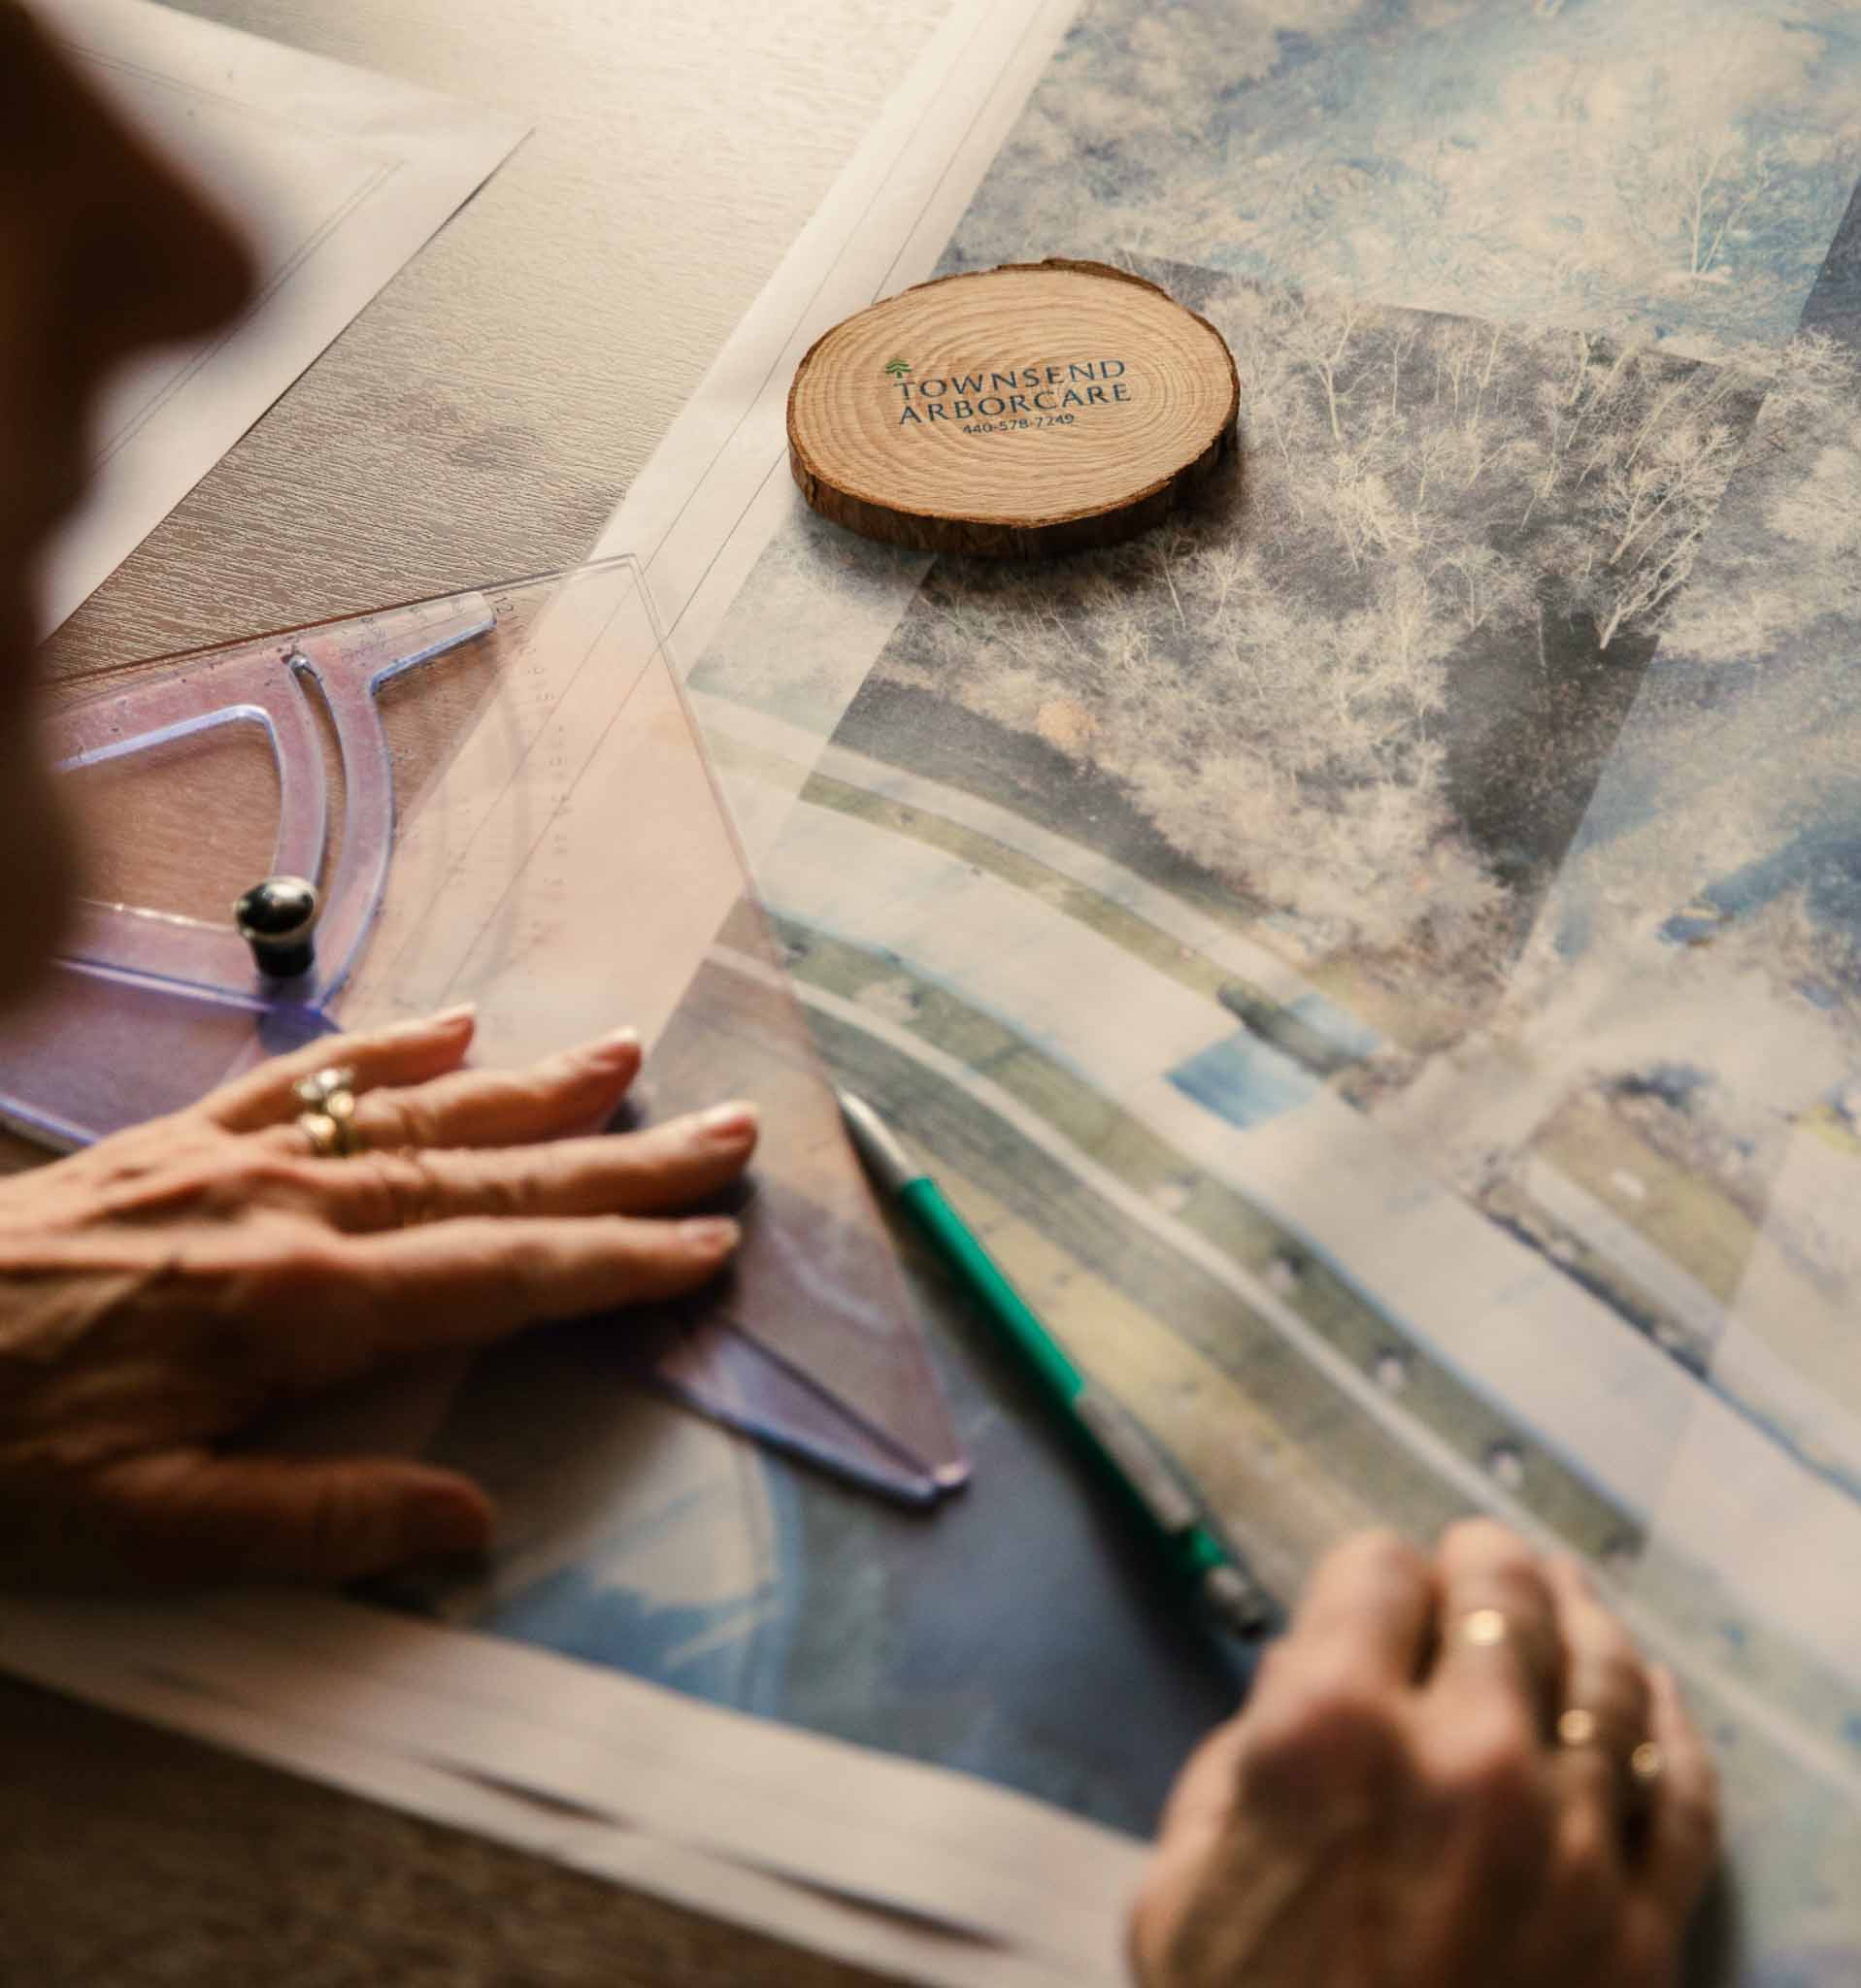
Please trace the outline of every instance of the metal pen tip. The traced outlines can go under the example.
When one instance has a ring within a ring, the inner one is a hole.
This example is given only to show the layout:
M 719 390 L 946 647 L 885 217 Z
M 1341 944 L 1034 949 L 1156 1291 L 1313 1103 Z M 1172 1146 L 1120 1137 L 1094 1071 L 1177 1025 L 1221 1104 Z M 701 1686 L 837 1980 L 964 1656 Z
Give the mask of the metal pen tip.
M 924 1175 L 924 1168 L 915 1164 L 876 1110 L 862 1098 L 844 1090 L 836 1092 L 836 1100 L 854 1144 L 873 1178 L 889 1193 L 895 1195 Z
M 1201 1597 L 1213 1616 L 1224 1627 L 1239 1636 L 1250 1639 L 1258 1636 L 1271 1625 L 1273 1614 L 1271 1601 L 1237 1568 L 1231 1564 L 1211 1568 L 1200 1584 Z

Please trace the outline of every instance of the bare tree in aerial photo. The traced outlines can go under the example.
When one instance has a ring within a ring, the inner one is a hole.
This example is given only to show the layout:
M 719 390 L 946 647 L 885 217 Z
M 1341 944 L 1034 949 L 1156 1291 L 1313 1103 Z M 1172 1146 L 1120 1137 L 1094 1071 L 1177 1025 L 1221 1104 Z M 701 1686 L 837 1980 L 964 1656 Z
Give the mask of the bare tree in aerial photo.
M 937 567 L 848 719 L 848 738 L 888 753 L 938 726 L 897 728 L 905 700 L 927 699 L 1028 744 L 1021 803 L 1102 848 L 1122 812 L 1129 857 L 1187 865 L 1304 965 L 1326 960 L 1357 977 L 1385 1027 L 1409 989 L 1433 1019 L 1411 1016 L 1419 1047 L 1487 997 L 1569 842 L 1746 436 L 1762 383 L 1751 374 L 1565 332 L 1531 333 L 1168 270 L 1163 279 L 1212 317 L 1231 343 L 1241 372 L 1246 489 L 1225 510 L 1113 551 L 1028 572 L 948 562 Z
M 1836 9 L 1765 0 L 1689 0 L 1689 5 L 1467 0 L 1255 0 L 1220 7 L 1090 0 L 967 216 L 954 268 L 1060 253 L 1101 257 L 1113 243 L 1149 257 L 1528 326 L 1570 324 L 1703 357 L 1786 344 L 1861 168 L 1852 33 Z M 1379 50 L 1390 32 L 1415 35 L 1430 48 L 1407 90 Z

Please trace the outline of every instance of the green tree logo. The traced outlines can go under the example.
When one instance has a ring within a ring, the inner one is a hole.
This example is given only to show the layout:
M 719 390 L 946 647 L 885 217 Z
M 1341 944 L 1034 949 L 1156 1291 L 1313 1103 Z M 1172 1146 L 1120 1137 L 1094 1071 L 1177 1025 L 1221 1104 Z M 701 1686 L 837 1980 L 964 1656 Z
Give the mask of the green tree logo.
M 895 357 L 884 366 L 884 373 L 894 380 L 901 380 L 913 370 L 910 364 L 902 359 Z

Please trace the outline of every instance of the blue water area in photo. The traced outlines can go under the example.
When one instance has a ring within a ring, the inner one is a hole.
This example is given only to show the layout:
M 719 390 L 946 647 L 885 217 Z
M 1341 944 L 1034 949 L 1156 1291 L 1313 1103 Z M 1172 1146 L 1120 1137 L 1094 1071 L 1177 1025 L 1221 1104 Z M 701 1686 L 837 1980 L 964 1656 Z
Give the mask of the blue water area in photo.
M 1787 843 L 1709 886 L 1695 901 L 1670 915 L 1659 928 L 1659 937 L 1670 945 L 1709 944 L 1721 928 L 1757 913 L 1778 900 L 1799 892 L 1803 908 L 1818 926 L 1854 937 L 1861 936 L 1861 840 L 1853 829 L 1853 793 L 1843 793 L 1844 812 L 1810 823 Z M 1822 1007 L 1832 1005 L 1839 997 L 1834 990 L 1812 983 L 1800 985 L 1800 991 Z
M 569 1566 L 548 1574 L 473 1625 L 480 1631 L 632 1674 L 708 1702 L 779 1717 L 781 1625 L 772 1623 L 768 1597 L 757 1596 L 720 1606 L 663 1606 L 629 1587 L 605 1578 L 598 1562 Z
M 1308 991 L 1287 1004 L 1289 1011 L 1323 1039 L 1349 1054 L 1360 1057 L 1370 1056 L 1381 1045 L 1382 1038 L 1373 1027 L 1316 991 Z
M 1298 1063 L 1244 1030 L 1191 1057 L 1168 1073 L 1168 1080 L 1185 1096 L 1241 1129 L 1261 1124 L 1307 1102 L 1321 1087 L 1318 1080 Z

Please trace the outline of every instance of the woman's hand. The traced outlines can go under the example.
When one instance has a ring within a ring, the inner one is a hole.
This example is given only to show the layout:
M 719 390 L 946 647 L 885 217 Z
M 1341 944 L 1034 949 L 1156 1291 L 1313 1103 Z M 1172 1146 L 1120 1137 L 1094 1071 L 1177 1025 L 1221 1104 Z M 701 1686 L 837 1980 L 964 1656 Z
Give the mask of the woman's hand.
M 461 1071 L 474 1024 L 464 1010 L 388 1032 L 326 1041 L 265 1065 L 183 1112 L 134 1129 L 54 1165 L 0 1182 L 0 1577 L 17 1580 L 352 1579 L 422 1557 L 481 1550 L 492 1529 L 490 1502 L 468 1478 L 405 1460 L 275 1458 L 217 1447 L 268 1411 L 383 1365 L 437 1348 L 480 1345 L 531 1323 L 687 1292 L 717 1273 L 739 1239 L 730 1220 L 662 1218 L 734 1180 L 756 1143 L 754 1110 L 739 1104 L 634 1135 L 568 1137 L 610 1118 L 641 1064 L 637 1039 L 623 1032 L 517 1075 Z M 319 1159 L 296 1120 L 295 1080 L 334 1063 L 353 1068 L 362 1152 Z
M 1668 1672 L 1645 1665 L 1576 1562 L 1543 1560 L 1500 1525 L 1479 1520 L 1450 1529 L 1432 1562 L 1386 1534 L 1353 1540 L 1322 1563 L 1286 1639 L 1267 1656 L 1246 1711 L 1208 1740 L 1177 1783 L 1132 1928 L 1133 1953 L 1144 1988 L 1665 1988 L 1676 1980 L 1683 1934 L 1717 1854 L 1714 1770 Z

